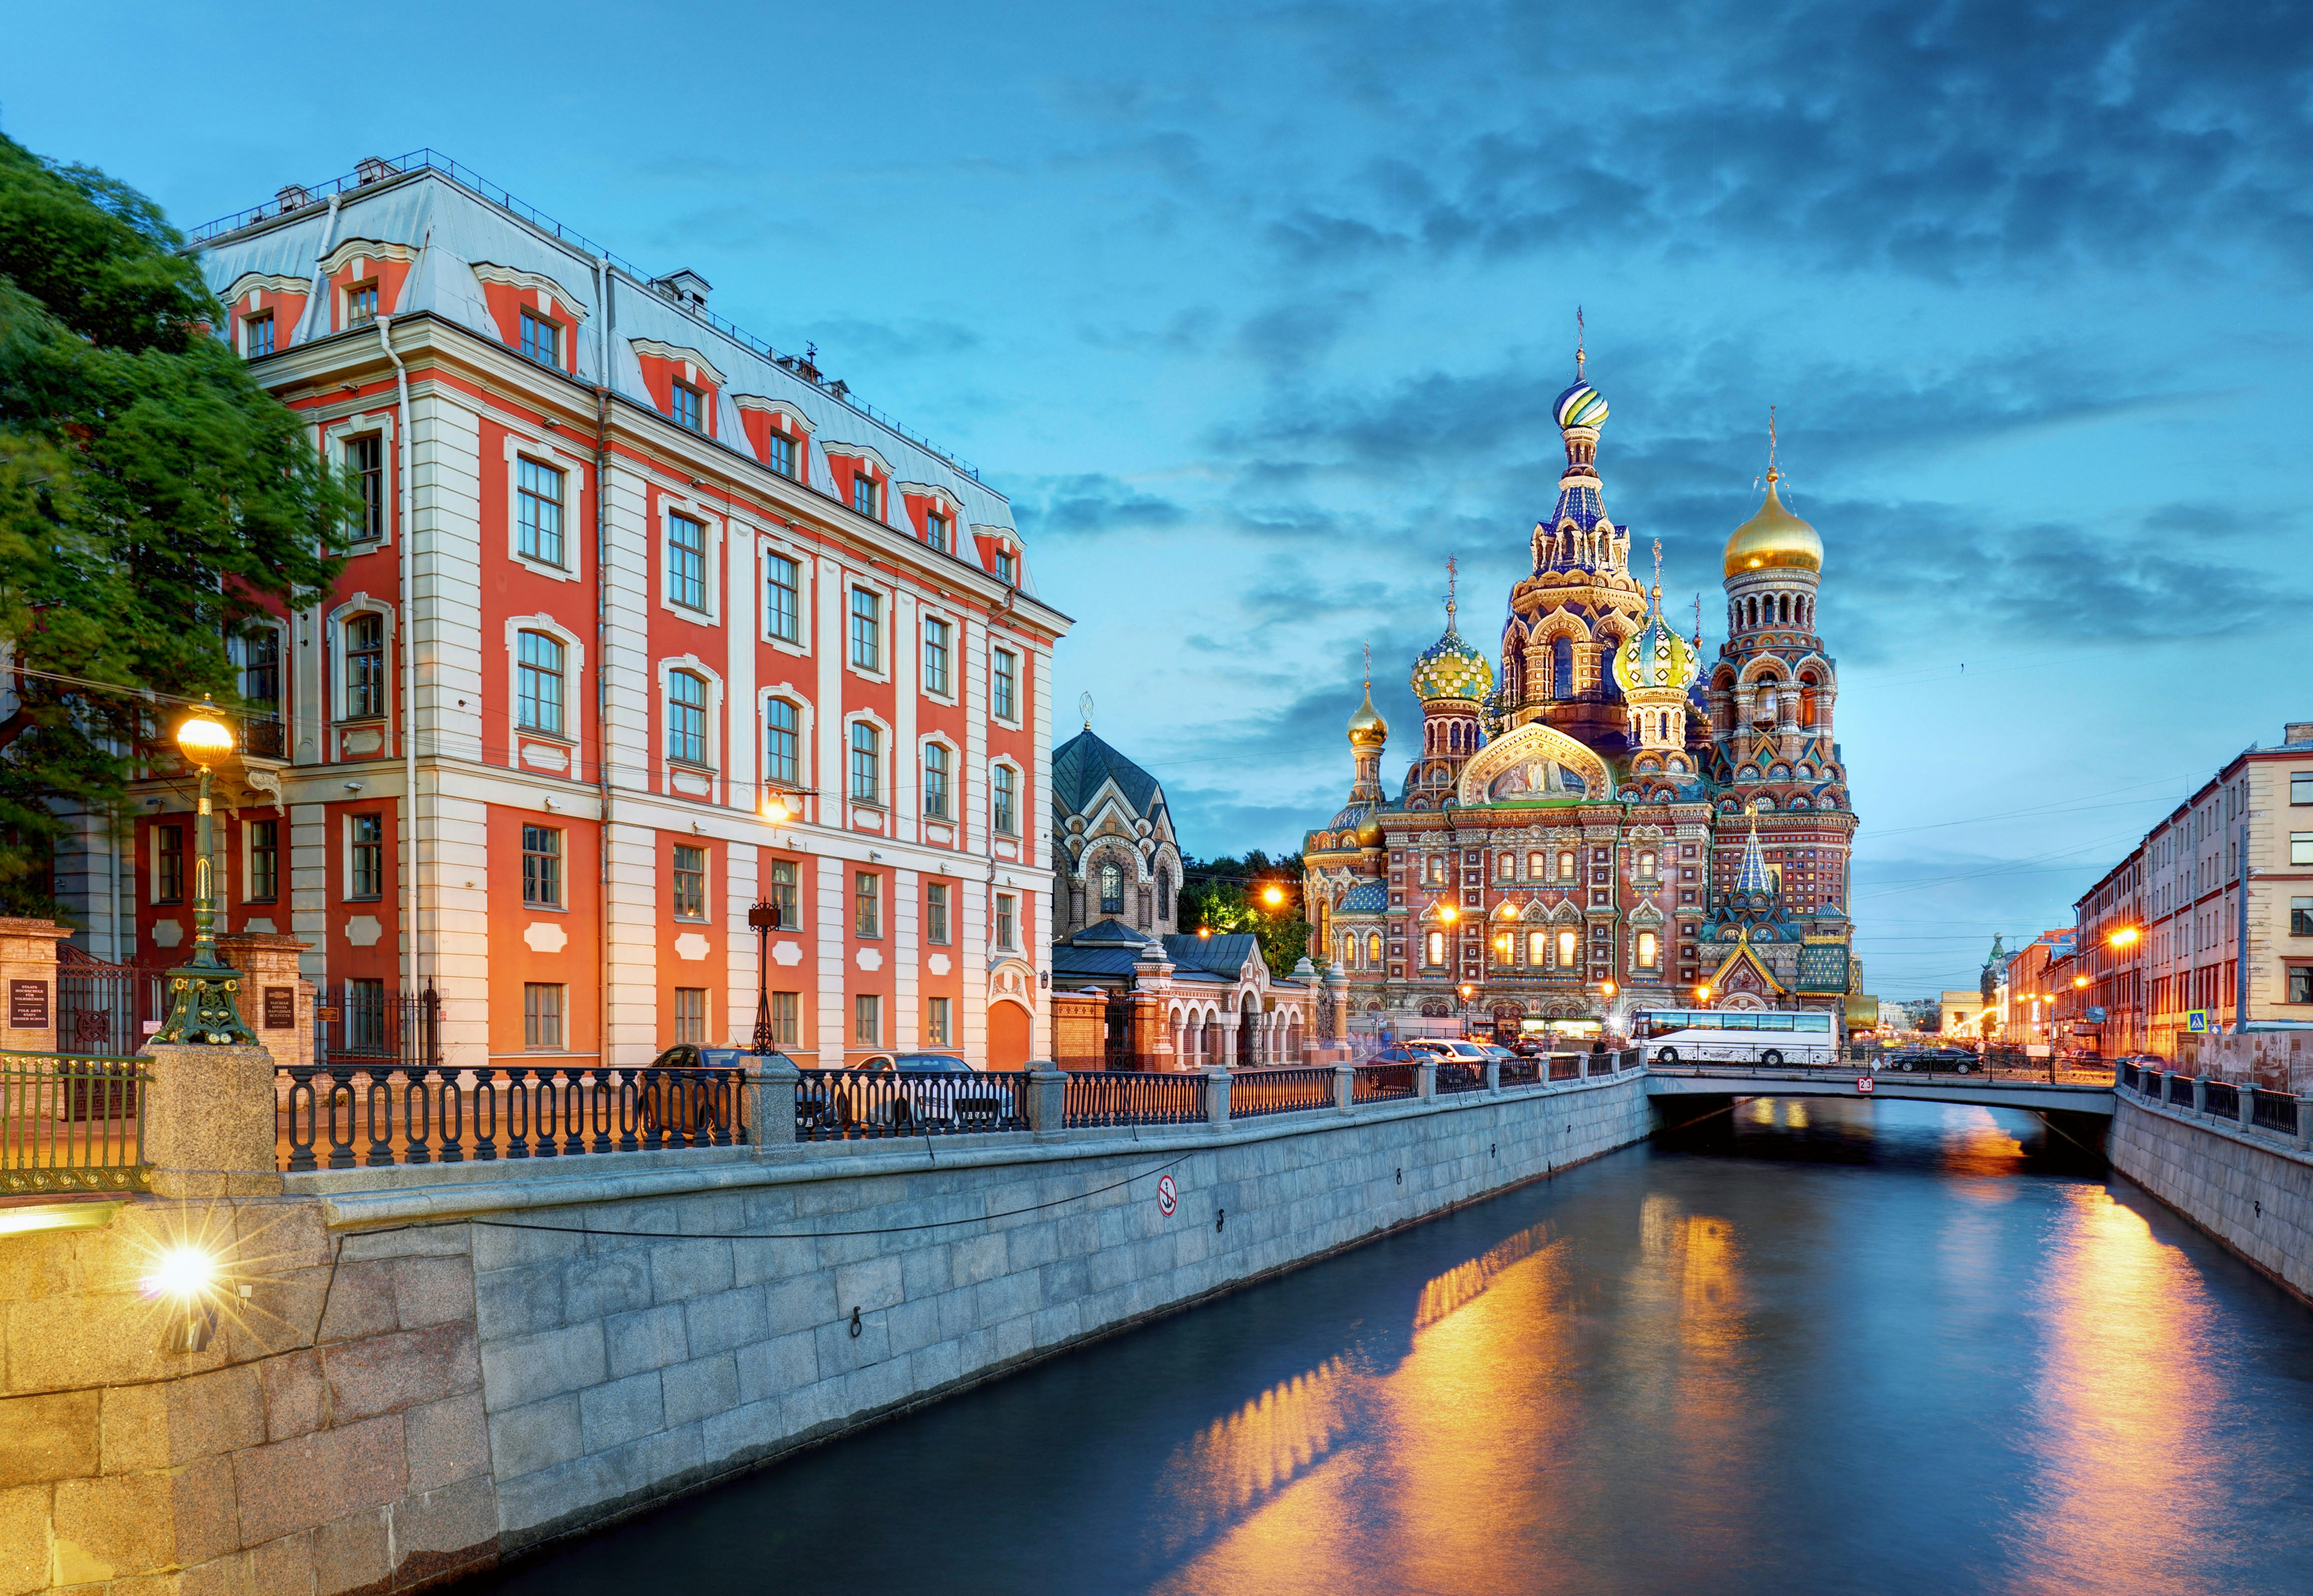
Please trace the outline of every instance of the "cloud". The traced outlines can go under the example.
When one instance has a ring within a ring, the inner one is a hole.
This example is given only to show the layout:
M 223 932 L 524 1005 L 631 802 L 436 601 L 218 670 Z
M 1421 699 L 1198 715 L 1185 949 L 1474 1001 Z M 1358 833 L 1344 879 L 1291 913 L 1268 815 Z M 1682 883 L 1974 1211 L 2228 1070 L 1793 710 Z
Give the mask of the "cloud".
M 1012 506 L 1025 533 L 1031 537 L 1049 535 L 1071 538 L 1089 538 L 1176 527 L 1188 521 L 1188 511 L 1171 500 L 1137 489 L 1113 477 L 1098 473 L 1070 476 L 1051 480 L 1028 494 L 1015 496 Z
M 1399 83 L 1381 98 L 1394 136 L 1387 154 L 1352 171 L 1330 203 L 1311 195 L 1279 209 L 1267 237 L 1294 264 L 1338 267 L 1394 255 L 1506 257 L 1585 252 L 1738 250 L 1777 268 L 1884 269 L 1942 280 L 2122 260 L 2183 267 L 2247 242 L 2298 273 L 2313 255 L 2313 211 L 2300 177 L 2313 155 L 2313 12 L 2282 4 L 2205 6 L 2175 0 L 2018 7 L 2003 0 L 1953 0 L 1928 9 L 1803 0 L 1773 7 L 1722 0 L 1655 11 L 1553 12 L 1548 31 L 1525 31 L 1509 10 L 1470 9 L 1458 19 L 1496 92 L 1471 92 L 1469 57 L 1397 65 Z M 1314 42 L 1336 75 L 1368 92 L 1404 27 L 1378 31 L 1367 13 L 1341 10 Z

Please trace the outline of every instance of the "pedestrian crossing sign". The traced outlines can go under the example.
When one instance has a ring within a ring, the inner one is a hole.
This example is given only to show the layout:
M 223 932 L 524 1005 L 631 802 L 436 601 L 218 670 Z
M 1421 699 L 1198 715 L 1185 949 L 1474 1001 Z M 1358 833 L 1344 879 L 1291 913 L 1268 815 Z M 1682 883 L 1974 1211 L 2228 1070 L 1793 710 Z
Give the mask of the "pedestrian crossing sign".
M 2195 1034 L 2204 1034 L 2212 1030 L 2209 1012 L 2204 1010 L 2186 1011 L 2185 1017 L 2188 1032 Z

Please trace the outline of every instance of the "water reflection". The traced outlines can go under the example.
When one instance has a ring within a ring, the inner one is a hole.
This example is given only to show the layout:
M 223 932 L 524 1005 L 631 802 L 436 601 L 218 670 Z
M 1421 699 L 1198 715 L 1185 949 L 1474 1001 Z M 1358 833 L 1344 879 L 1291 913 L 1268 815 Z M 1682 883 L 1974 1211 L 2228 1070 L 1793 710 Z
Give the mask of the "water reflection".
M 2089 1161 L 2029 1116 L 1929 1104 L 1754 1100 L 1666 1144 L 1614 1155 L 831 1446 L 504 1576 L 513 1590 L 585 1596 L 663 1583 L 674 1571 L 690 1589 L 1397 1596 L 1403 1592 L 2157 1592 L 2313 1590 L 2313 1316 L 2131 1188 L 2108 1187 Z

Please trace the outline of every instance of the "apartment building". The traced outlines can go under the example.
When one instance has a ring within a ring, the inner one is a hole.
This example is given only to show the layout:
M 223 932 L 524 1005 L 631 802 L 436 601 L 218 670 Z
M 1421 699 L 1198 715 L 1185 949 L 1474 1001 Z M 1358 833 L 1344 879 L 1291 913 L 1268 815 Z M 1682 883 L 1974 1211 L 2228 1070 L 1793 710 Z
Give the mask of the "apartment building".
M 1046 829 L 1051 648 L 1070 623 L 1040 599 L 1007 503 L 972 469 L 870 409 L 804 356 L 785 355 L 712 314 L 696 273 L 650 277 L 436 156 L 383 162 L 201 230 L 197 256 L 229 314 L 221 329 L 361 492 L 350 558 L 328 600 L 235 646 L 252 717 L 213 862 L 231 930 L 288 933 L 308 943 L 302 967 L 351 1022 L 391 994 L 435 990 L 447 1062 L 643 1062 L 673 1041 L 726 1042 L 752 1033 L 761 984 L 778 1043 L 808 1065 L 923 1046 L 1000 1068 L 1045 1052 L 1051 863 Z M 64 875 L 98 956 L 164 963 L 189 942 L 189 784 L 159 778 L 140 788 L 133 834 L 117 849 L 93 827 Z

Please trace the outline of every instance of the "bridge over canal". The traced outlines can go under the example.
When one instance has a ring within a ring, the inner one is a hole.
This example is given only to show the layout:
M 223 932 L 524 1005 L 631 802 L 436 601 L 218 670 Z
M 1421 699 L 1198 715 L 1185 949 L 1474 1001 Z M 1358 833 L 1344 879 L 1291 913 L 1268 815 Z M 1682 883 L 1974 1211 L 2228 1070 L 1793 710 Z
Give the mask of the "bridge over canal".
M 1797 1096 L 1891 1099 L 2021 1109 L 2049 1114 L 2087 1115 L 2108 1119 L 2115 1114 L 2115 1094 L 2110 1082 L 2051 1080 L 2045 1072 L 2018 1072 L 1909 1074 L 1855 1065 L 1839 1068 L 1700 1063 L 1648 1065 L 1645 1092 L 1668 1121 L 1679 1118 L 1675 1099 L 1720 1100 L 1741 1096 Z

